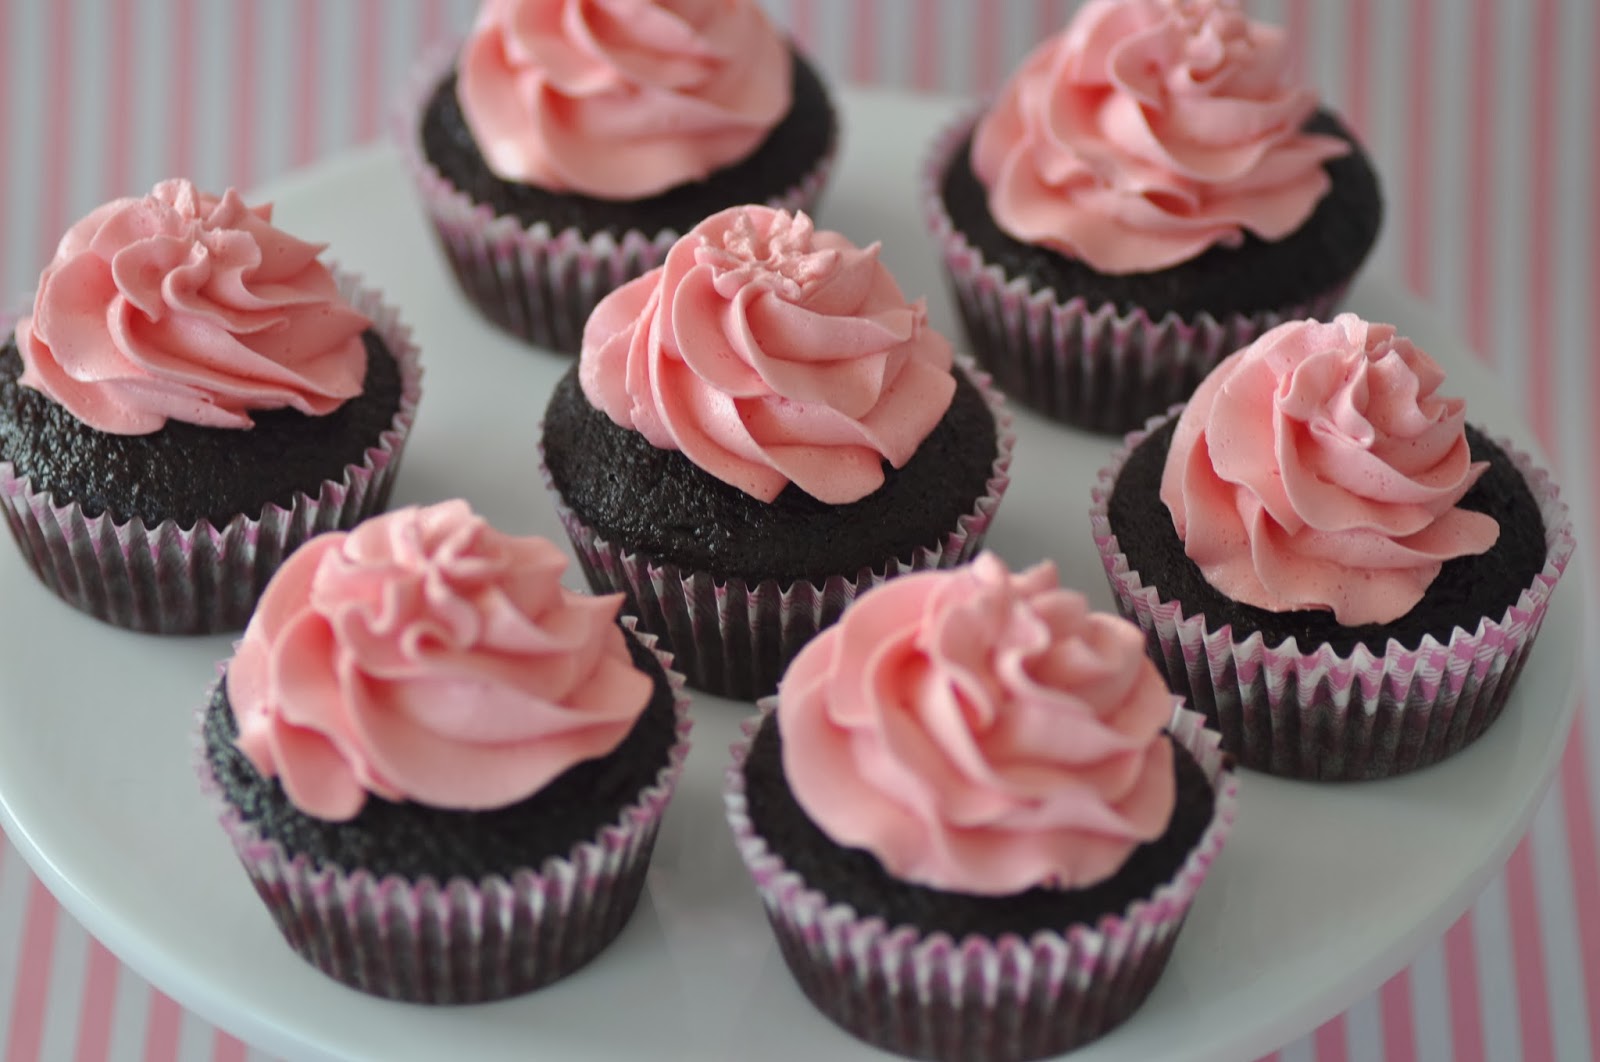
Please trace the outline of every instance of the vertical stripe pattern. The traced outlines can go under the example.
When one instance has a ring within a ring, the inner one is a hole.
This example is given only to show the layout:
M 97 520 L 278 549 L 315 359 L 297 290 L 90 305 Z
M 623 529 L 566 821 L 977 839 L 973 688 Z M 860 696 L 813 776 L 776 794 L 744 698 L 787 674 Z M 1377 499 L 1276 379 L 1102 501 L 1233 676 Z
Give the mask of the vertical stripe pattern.
M 1600 326 L 1600 209 L 1593 201 L 1600 161 L 1600 73 L 1589 68 L 1600 47 L 1600 15 L 1587 0 L 1253 0 L 1253 10 L 1284 25 L 1292 61 L 1373 147 L 1389 196 L 1385 259 L 1409 289 L 1460 319 L 1459 331 L 1498 372 L 1564 470 L 1563 485 L 1584 525 L 1600 528 L 1600 494 L 1586 470 L 1600 466 L 1600 371 L 1592 352 Z M 476 5 L 460 0 L 0 0 L 0 138 L 12 162 L 0 169 L 0 293 L 9 306 L 30 289 L 65 225 L 105 198 L 138 192 L 167 175 L 190 175 L 206 186 L 253 185 L 381 134 L 384 112 L 416 53 L 464 29 Z M 1506 868 L 1462 920 L 1369 998 L 1268 1057 L 1278 1060 L 1584 1059 L 1600 1054 L 1600 774 L 1600 729 L 1591 714 L 1600 660 L 1590 663 L 1589 696 L 1552 793 Z M 203 1058 L 233 1062 L 262 1057 L 153 990 L 75 926 L 0 838 L 0 1041 L 6 1062 L 53 1056 L 90 1062 Z M 1027 50 L 1069 18 L 1075 0 L 769 0 L 767 7 L 833 79 L 970 95 L 992 93 Z
M 102 1062 L 109 1057 L 116 1000 L 119 964 L 113 955 L 97 942 L 92 941 L 87 944 L 86 969 L 79 1013 L 78 1032 L 75 1044 L 74 1062 Z

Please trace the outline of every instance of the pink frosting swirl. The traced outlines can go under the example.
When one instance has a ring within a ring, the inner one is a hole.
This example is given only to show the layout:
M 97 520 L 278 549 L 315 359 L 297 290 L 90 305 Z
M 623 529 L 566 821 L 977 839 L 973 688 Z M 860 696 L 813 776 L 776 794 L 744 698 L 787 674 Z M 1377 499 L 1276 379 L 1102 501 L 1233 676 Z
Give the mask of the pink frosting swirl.
M 608 199 L 643 198 L 704 177 L 753 153 L 792 106 L 792 54 L 756 3 L 746 0 L 486 0 L 460 57 L 458 93 L 465 118 L 490 169 L 503 179 Z
M 839 505 L 865 497 L 884 483 L 883 460 L 901 468 L 942 418 L 955 393 L 949 342 L 927 326 L 924 302 L 909 303 L 878 258 L 878 244 L 860 250 L 836 232 L 816 231 L 807 215 L 747 205 L 706 218 L 671 248 L 663 265 L 606 296 L 586 324 L 579 364 L 581 386 L 590 403 L 620 425 L 639 431 L 657 448 L 679 449 L 700 469 L 764 501 L 771 501 L 791 482 L 819 501 Z
M 1235 0 L 1089 0 L 1065 31 L 1036 48 L 977 127 L 972 154 L 973 170 L 988 190 L 990 211 L 1001 228 L 1020 241 L 1050 246 L 1107 274 L 1158 271 L 1195 257 L 1213 245 L 1237 246 L 1246 229 L 1267 240 L 1279 240 L 1302 225 L 1331 185 L 1322 162 L 1350 150 L 1342 139 L 1299 132 L 1317 105 L 1313 94 L 1290 83 L 1283 33 L 1245 18 Z
M 24 367 L 21 384 L 37 389 L 98 431 L 128 435 L 155 433 L 169 418 L 209 428 L 251 428 L 251 411 L 288 408 L 323 416 L 363 390 L 367 354 L 360 335 L 371 322 L 345 303 L 328 268 L 317 259 L 323 247 L 301 241 L 271 226 L 271 206 L 247 207 L 233 189 L 218 197 L 198 192 L 188 180 L 162 181 L 147 197 L 119 199 L 99 207 L 69 229 L 42 274 L 32 313 L 19 321 L 15 335 Z
M 779 689 L 777 713 L 786 777 L 801 807 L 836 843 L 869 851 L 897 878 L 945 890 L 980 895 L 1006 895 L 1039 885 L 1066 888 L 1090 885 L 1114 874 L 1137 845 L 1163 834 L 1175 803 L 1171 742 L 1162 735 L 1175 703 L 1147 656 L 1140 630 L 1117 616 L 1091 611 L 1082 595 L 1059 587 L 1054 564 L 1045 563 L 1013 576 L 994 555 L 983 554 L 968 568 L 903 576 L 864 594 L 839 622 L 805 647 L 789 668 Z
M 1463 401 L 1438 395 L 1444 373 L 1434 361 L 1388 326 L 1342 313 L 1332 323 L 1292 322 L 1279 326 L 1224 361 L 1205 379 L 1178 419 L 1159 492 L 1187 552 L 1214 588 L 1238 601 L 1273 611 L 1326 609 L 1344 626 L 1388 622 L 1405 614 L 1421 599 L 1446 559 L 1486 552 L 1499 537 L 1494 518 L 1455 507 L 1488 466 L 1470 460 Z
M 227 692 L 239 727 L 238 746 L 263 776 L 279 777 L 291 802 L 310 815 L 336 822 L 355 816 L 370 793 L 389 800 L 410 800 L 440 808 L 479 810 L 505 806 L 531 795 L 574 764 L 611 752 L 628 733 L 652 697 L 653 680 L 635 668 L 616 617 L 623 595 L 592 597 L 571 593 L 558 583 L 566 562 L 561 550 L 542 538 L 505 536 L 457 500 L 423 508 L 404 509 L 363 522 L 354 531 L 323 534 L 292 554 L 270 583 L 227 670 Z

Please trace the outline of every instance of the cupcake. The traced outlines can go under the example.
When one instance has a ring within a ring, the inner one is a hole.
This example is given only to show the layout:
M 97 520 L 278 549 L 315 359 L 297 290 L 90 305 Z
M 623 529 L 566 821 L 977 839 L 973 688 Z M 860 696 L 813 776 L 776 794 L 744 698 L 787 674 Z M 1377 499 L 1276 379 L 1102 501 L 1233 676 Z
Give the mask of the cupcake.
M 686 704 L 668 658 L 616 617 L 621 600 L 572 594 L 558 583 L 567 560 L 548 540 L 508 536 L 490 527 L 460 500 L 389 513 L 348 532 L 318 536 L 290 558 L 276 576 L 201 714 L 198 773 L 255 888 L 293 950 L 330 977 L 367 993 L 414 1002 L 471 1003 L 525 993 L 568 975 L 598 954 L 625 926 L 642 890 L 653 844 L 687 749 Z
M 675 239 L 703 218 L 729 206 L 759 201 L 793 210 L 811 207 L 819 196 L 834 156 L 838 122 L 820 76 L 774 28 L 755 0 L 564 0 L 486 0 L 463 47 L 427 64 L 400 119 L 399 140 L 447 259 L 467 299 L 495 325 L 533 344 L 576 354 L 587 317 L 604 294 L 658 265 Z
M 1137 622 L 1170 685 L 1222 731 L 1225 747 L 1254 769 L 1305 779 L 1383 778 L 1435 763 L 1479 737 L 1502 711 L 1574 548 L 1567 512 L 1548 476 L 1508 443 L 1468 424 L 1463 401 L 1444 397 L 1440 366 L 1389 327 L 1345 314 L 1330 323 L 1294 322 L 1279 326 L 1220 364 L 1181 412 L 1134 434 L 1099 477 L 1090 514 L 1095 538 L 1120 611 Z
M 608 295 L 588 322 L 580 360 L 554 388 L 542 430 L 543 472 L 585 572 L 596 592 L 623 591 L 642 628 L 662 636 L 693 687 L 746 700 L 771 692 L 792 655 L 866 587 L 908 570 L 954 566 L 975 554 L 1007 484 L 1013 437 L 998 397 L 983 376 L 956 366 L 949 343 L 927 325 L 923 302 L 908 302 L 878 258 L 877 245 L 862 249 L 801 215 L 755 206 L 730 209 L 704 220 L 673 246 L 663 266 Z
M 1237 782 L 1216 736 L 1172 696 L 1147 658 L 1138 628 L 1115 616 L 1091 611 L 1082 595 L 1060 587 L 1051 563 L 1014 575 L 987 553 L 960 570 L 914 574 L 872 590 L 797 656 L 763 718 L 750 721 L 727 776 L 726 807 L 738 848 L 755 881 L 785 960 L 809 1000 L 845 1030 L 879 1047 L 916 1058 L 1018 1060 L 1057 1054 L 1091 1041 L 1128 1018 L 1155 986 L 1194 896 L 1235 820 Z
M 419 395 L 418 352 L 394 311 L 352 277 L 337 275 L 317 258 L 322 249 L 273 227 L 269 205 L 247 206 L 232 189 L 219 197 L 170 179 L 145 196 L 106 203 L 69 228 L 42 274 L 34 302 L 0 350 L 0 489 L 8 522 L 28 564 L 52 591 L 84 612 L 119 626 L 158 633 L 205 633 L 242 628 L 271 573 L 292 550 L 318 531 L 350 526 L 386 505 Z
M 1094 431 L 1122 433 L 1188 396 L 1215 362 L 1284 320 L 1329 315 L 1374 244 L 1383 212 L 1378 183 L 1362 148 L 1339 119 L 1289 78 L 1283 32 L 1245 18 L 1237 0 L 1089 0 L 1060 34 L 1040 44 L 983 114 L 964 120 L 939 138 L 923 172 L 925 213 L 944 259 L 976 355 L 1007 393 L 1051 418 Z

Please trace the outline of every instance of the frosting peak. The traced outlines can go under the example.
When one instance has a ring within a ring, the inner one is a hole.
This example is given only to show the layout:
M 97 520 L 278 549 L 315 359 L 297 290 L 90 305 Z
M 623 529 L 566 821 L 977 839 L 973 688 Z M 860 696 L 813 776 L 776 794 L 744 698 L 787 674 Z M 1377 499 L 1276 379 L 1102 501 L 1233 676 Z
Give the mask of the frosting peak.
M 837 233 L 815 230 L 807 215 L 751 205 L 723 211 L 703 221 L 673 245 L 661 267 L 606 295 L 586 324 L 578 375 L 588 401 L 620 425 L 641 432 L 655 447 L 681 450 L 698 468 L 766 502 L 791 483 L 829 505 L 855 501 L 878 489 L 884 481 L 882 461 L 902 467 L 943 416 L 955 392 L 949 343 L 927 326 L 923 302 L 909 303 L 878 258 L 878 247 L 858 248 Z
M 759 230 L 750 212 L 736 213 L 729 228 L 721 234 L 720 244 L 713 235 L 706 235 L 696 253 L 696 261 L 711 268 L 714 288 L 725 297 L 732 298 L 745 284 L 767 288 L 789 302 L 801 301 L 808 292 L 837 271 L 842 257 L 838 249 L 815 247 L 813 221 L 803 213 L 775 213 L 767 230 Z M 876 244 L 863 253 L 875 259 Z
M 976 128 L 971 158 L 974 171 L 988 190 L 990 210 L 999 225 L 1017 240 L 1049 246 L 1109 274 L 1155 271 L 1192 259 L 1213 245 L 1237 246 L 1247 230 L 1267 240 L 1282 239 L 1305 222 L 1330 186 L 1323 163 L 1350 150 L 1341 138 L 1300 133 L 1316 106 L 1315 95 L 1290 83 L 1282 31 L 1247 19 L 1236 0 L 1089 0 L 1065 30 L 1035 49 Z
M 323 247 L 301 241 L 271 226 L 271 206 L 248 207 L 231 188 L 220 197 L 199 192 L 188 180 L 162 181 L 147 197 L 119 199 L 99 207 L 69 229 L 42 274 L 32 313 L 19 321 L 15 335 L 24 365 L 21 383 L 41 391 L 92 428 L 114 434 L 149 434 L 173 419 L 207 427 L 250 428 L 252 410 L 292 408 L 309 415 L 325 415 L 362 391 L 367 355 L 360 335 L 371 323 L 342 300 L 331 271 L 317 259 Z
M 546 539 L 503 535 L 458 500 L 423 508 L 408 508 L 370 519 L 352 531 L 320 535 L 292 554 L 269 584 L 226 672 L 227 693 L 239 726 L 238 746 L 264 776 L 280 778 L 291 801 L 310 815 L 337 822 L 356 816 L 369 793 L 391 800 L 414 800 L 434 807 L 475 810 L 505 806 L 531 795 L 576 763 L 609 753 L 626 736 L 652 697 L 652 680 L 635 668 L 616 617 L 623 595 L 592 597 L 571 593 L 558 583 L 567 561 Z
M 1059 586 L 1055 567 L 1047 562 L 1014 576 L 990 553 L 966 568 L 902 576 L 867 593 L 795 658 L 779 687 L 777 712 L 786 778 L 801 807 L 837 844 L 869 850 L 896 877 L 935 888 L 978 895 L 1006 895 L 1040 885 L 1064 888 L 1089 886 L 1114 874 L 1137 845 L 1162 835 L 1175 801 L 1171 743 L 1162 735 L 1175 703 L 1147 656 L 1139 628 L 1115 616 L 1091 611 L 1084 596 Z
M 1421 599 L 1446 559 L 1486 552 L 1499 537 L 1494 518 L 1456 507 L 1488 465 L 1471 461 L 1465 430 L 1465 402 L 1437 394 L 1445 375 L 1436 363 L 1387 324 L 1371 324 L 1347 312 L 1330 323 L 1304 321 L 1282 324 L 1225 360 L 1204 380 L 1177 421 L 1160 492 L 1187 553 L 1214 587 L 1235 600 L 1273 611 L 1327 609 L 1345 626 L 1388 622 L 1405 614 Z
M 486 0 L 460 57 L 458 87 L 463 113 L 490 168 L 503 179 L 608 199 L 643 198 L 704 177 L 753 153 L 791 107 L 793 57 L 754 0 Z

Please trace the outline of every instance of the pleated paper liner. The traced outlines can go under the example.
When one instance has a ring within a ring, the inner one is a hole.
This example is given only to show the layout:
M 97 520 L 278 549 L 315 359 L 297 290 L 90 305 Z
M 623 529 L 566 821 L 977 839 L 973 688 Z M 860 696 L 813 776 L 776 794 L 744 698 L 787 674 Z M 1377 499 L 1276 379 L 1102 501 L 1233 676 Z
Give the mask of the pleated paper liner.
M 431 52 L 417 67 L 394 121 L 394 138 L 461 291 L 484 316 L 501 329 L 529 343 L 572 356 L 579 351 L 585 323 L 598 302 L 610 291 L 658 266 L 681 234 L 672 228 L 649 232 L 629 228 L 620 238 L 606 232 L 587 237 L 574 227 L 555 232 L 544 222 L 529 225 L 472 200 L 426 159 L 420 140 L 421 116 L 432 93 L 456 60 L 456 46 Z M 837 144 L 783 194 L 769 198 L 766 204 L 789 211 L 812 210 L 827 183 Z
M 1231 831 L 1237 811 L 1237 780 L 1216 732 L 1206 728 L 1202 717 L 1176 704 L 1170 732 L 1175 742 L 1192 753 L 1217 793 L 1213 819 L 1173 879 L 1119 913 L 1060 932 L 1040 931 L 1026 939 L 1016 936 L 954 938 L 866 917 L 810 887 L 756 831 L 748 813 L 744 764 L 761 718 L 746 719 L 726 777 L 725 806 L 738 850 L 754 880 L 785 961 L 804 993 L 819 1010 L 850 1034 L 891 1052 L 919 1059 L 1013 1062 L 1052 1056 L 1090 1042 L 1126 1020 L 1147 997 L 1164 968 L 1195 895 Z
M 829 576 L 820 582 L 720 579 L 707 572 L 689 570 L 607 540 L 567 506 L 556 490 L 541 450 L 540 471 L 590 585 L 596 594 L 621 592 L 628 595 L 624 610 L 639 617 L 640 627 L 662 636 L 692 688 L 735 699 L 752 700 L 773 692 L 787 664 L 818 632 L 833 624 L 858 595 L 890 578 L 913 571 L 955 567 L 975 557 L 1009 483 L 1015 437 L 1003 398 L 986 376 L 962 360 L 961 368 L 979 390 L 994 418 L 997 450 L 985 490 L 969 510 L 931 546 L 920 546 L 871 568 Z
M 1503 616 L 1463 617 L 1445 644 L 1428 635 L 1413 649 L 1391 640 L 1381 654 L 1361 645 L 1342 657 L 1327 645 L 1300 647 L 1292 638 L 1270 649 L 1259 632 L 1235 642 L 1231 625 L 1212 628 L 1204 615 L 1186 615 L 1180 602 L 1168 601 L 1131 566 L 1110 527 L 1108 507 L 1113 485 L 1129 453 L 1166 419 L 1155 418 L 1142 430 L 1130 434 L 1094 486 L 1090 516 L 1093 535 L 1119 611 L 1143 629 L 1150 652 L 1171 688 L 1222 731 L 1224 745 L 1246 767 L 1281 776 L 1312 780 L 1359 780 L 1395 776 L 1439 762 L 1479 738 L 1501 713 L 1544 620 L 1552 594 L 1574 551 L 1569 514 L 1548 474 L 1505 439 L 1495 439 L 1527 482 L 1545 524 L 1547 552 L 1545 566 Z
M 631 616 L 622 624 L 660 659 L 675 697 L 677 740 L 655 781 L 594 838 L 577 844 L 569 853 L 503 877 L 408 880 L 395 874 L 380 878 L 361 868 L 314 867 L 307 856 L 290 854 L 279 842 L 264 838 L 227 799 L 206 758 L 203 737 L 198 740 L 196 764 L 203 792 L 213 804 L 244 868 L 291 949 L 335 981 L 370 994 L 403 1001 L 433 1004 L 470 1004 L 528 993 L 568 975 L 598 955 L 625 927 L 641 895 L 659 826 L 688 754 L 690 722 L 682 676 L 650 634 L 635 631 Z
M 1324 319 L 1344 300 L 1347 283 L 1305 301 L 1253 314 L 1201 315 L 1186 319 L 1172 312 L 1157 318 L 1138 308 L 1119 313 L 1114 303 L 1092 305 L 1079 296 L 1064 300 L 1053 289 L 1035 290 L 1025 278 L 1009 278 L 999 265 L 992 264 L 954 227 L 940 192 L 943 175 L 978 119 L 971 113 L 943 131 L 935 141 L 920 179 L 924 221 L 936 240 L 974 355 L 1008 396 L 1057 422 L 1091 431 L 1121 435 L 1187 398 L 1217 362 L 1282 322 L 1307 318 Z
M 7 522 L 29 566 L 47 587 L 76 608 L 116 626 L 159 634 L 205 634 L 242 629 L 269 579 L 289 553 L 318 532 L 348 528 L 386 507 L 420 396 L 420 355 L 409 328 L 375 290 L 363 287 L 358 276 L 335 271 L 342 297 L 366 316 L 401 369 L 401 403 L 389 427 L 372 442 L 361 463 L 348 465 L 339 479 L 324 481 L 311 491 L 297 493 L 287 507 L 271 503 L 258 515 L 239 515 L 220 528 L 203 519 L 186 529 L 169 519 L 151 527 L 136 517 L 118 524 L 109 514 L 88 517 L 78 503 L 56 504 L 47 491 L 36 490 L 29 478 L 17 476 L 11 462 L 0 462 L 0 493 Z

